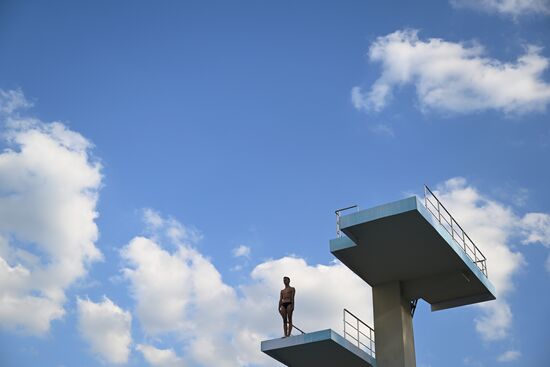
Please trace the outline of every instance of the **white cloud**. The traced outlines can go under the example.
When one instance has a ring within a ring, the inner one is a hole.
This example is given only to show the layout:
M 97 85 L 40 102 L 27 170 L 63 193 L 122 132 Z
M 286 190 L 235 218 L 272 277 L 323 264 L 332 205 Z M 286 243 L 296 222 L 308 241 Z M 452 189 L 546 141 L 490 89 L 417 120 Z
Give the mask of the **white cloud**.
M 550 215 L 543 213 L 528 213 L 522 218 L 521 222 L 521 226 L 524 233 L 525 239 L 522 241 L 524 244 L 539 243 L 547 247 L 550 247 Z
M 195 228 L 191 226 L 183 226 L 178 221 L 171 217 L 164 218 L 156 211 L 150 208 L 145 208 L 143 211 L 143 220 L 146 226 L 146 229 L 153 239 L 159 241 L 164 241 L 180 245 L 193 245 L 202 239 L 202 234 Z
M 240 359 L 258 365 L 269 365 L 270 361 L 258 351 L 259 341 L 283 335 L 282 321 L 276 309 L 280 290 L 284 287 L 282 277 L 286 275 L 291 278 L 291 283 L 296 289 L 296 306 L 293 320 L 298 327 L 307 332 L 331 328 L 342 334 L 342 312 L 344 307 L 349 309 L 370 325 L 373 325 L 371 288 L 344 265 L 338 262 L 328 265 L 309 265 L 303 258 L 285 257 L 279 259 L 267 261 L 256 266 L 251 273 L 250 283 L 239 287 L 243 296 L 240 300 L 240 310 L 247 310 L 242 315 L 241 327 L 234 340 Z
M 513 314 L 505 299 L 506 295 L 513 289 L 512 277 L 524 262 L 523 256 L 519 253 L 512 251 L 510 241 L 515 231 L 516 216 L 511 209 L 482 195 L 462 178 L 453 178 L 440 185 L 435 193 L 480 249 L 487 259 L 487 263 L 489 278 L 496 288 L 497 294 L 497 301 L 483 303 L 477 306 L 482 310 L 482 315 L 475 320 L 476 329 L 485 340 L 498 340 L 506 337 L 512 324 Z
M 127 362 L 130 351 L 130 345 L 132 341 L 131 334 L 131 322 L 132 318 L 129 312 L 122 309 L 116 305 L 108 298 L 104 296 L 103 301 L 99 303 L 95 303 L 89 300 L 77 299 L 78 317 L 78 324 L 79 330 L 83 338 L 90 344 L 92 351 L 104 360 L 110 363 L 119 364 L 123 364 Z
M 450 42 L 435 38 L 424 40 L 419 39 L 417 30 L 401 30 L 379 38 L 369 48 L 369 57 L 371 62 L 381 63 L 383 73 L 366 92 L 356 85 L 351 92 L 352 102 L 357 109 L 369 111 L 379 111 L 386 107 L 392 97 L 393 90 L 404 85 L 414 85 L 421 109 L 458 113 L 466 113 L 485 110 L 491 110 L 519 114 L 534 111 L 543 111 L 550 102 L 550 85 L 542 79 L 542 74 L 548 68 L 549 60 L 541 55 L 541 48 L 528 46 L 524 54 L 514 63 L 508 63 L 487 57 L 482 46 Z
M 469 8 L 490 13 L 497 13 L 514 17 L 514 18 L 522 15 L 531 14 L 542 14 L 546 15 L 550 14 L 550 0 L 450 0 L 450 3 L 457 8 Z
M 248 366 L 274 366 L 278 364 L 258 350 L 260 341 L 282 335 L 282 321 L 276 309 L 283 276 L 289 276 L 297 290 L 294 320 L 297 326 L 307 332 L 328 328 L 342 331 L 342 309 L 346 307 L 372 326 L 372 297 L 370 287 L 340 262 L 313 265 L 298 257 L 285 257 L 262 262 L 254 268 L 246 282 L 235 288 L 227 285 L 213 263 L 195 248 L 196 243 L 164 243 L 160 239 L 170 241 L 170 238 L 152 233 L 150 237 L 134 237 L 121 253 L 127 265 L 123 272 L 130 285 L 132 295 L 136 302 L 136 315 L 147 335 L 160 342 L 175 339 L 183 352 L 180 358 L 182 363 L 197 365 Z M 467 231 L 488 258 L 489 277 L 497 288 L 497 300 L 479 305 L 480 314 L 475 320 L 475 328 L 485 340 L 495 340 L 507 337 L 514 314 L 506 300 L 514 288 L 513 277 L 524 263 L 522 255 L 512 249 L 512 239 L 530 237 L 518 224 L 522 219 L 508 207 L 483 195 L 463 178 L 454 178 L 437 187 L 437 194 Z M 165 232 L 164 224 L 168 221 L 157 213 L 163 225 L 157 227 L 159 232 Z M 177 227 L 186 232 L 187 227 L 177 222 Z M 176 357 L 176 353 L 166 352 L 166 356 Z M 172 218 L 169 222 L 174 226 L 177 221 Z
M 519 227 L 523 237 L 522 244 L 540 244 L 550 249 L 550 215 L 545 213 L 527 213 L 519 222 Z M 550 252 L 544 265 L 546 270 L 550 273 Z
M 370 130 L 375 133 L 389 137 L 394 137 L 395 133 L 392 127 L 388 125 L 382 124 L 375 124 L 369 126 Z
M 483 310 L 483 314 L 475 319 L 475 327 L 477 332 L 481 335 L 484 340 L 493 341 L 503 339 L 507 337 L 513 320 L 513 315 L 510 307 L 504 298 L 496 298 L 498 300 L 486 303 L 482 303 L 477 306 Z
M 150 335 L 157 336 L 175 334 L 185 340 L 187 357 L 206 365 L 232 366 L 237 365 L 234 353 L 231 349 L 229 335 L 233 330 L 228 326 L 238 309 L 237 298 L 234 290 L 223 282 L 219 273 L 210 261 L 203 256 L 189 244 L 182 243 L 176 238 L 168 236 L 164 239 L 172 240 L 171 247 L 175 249 L 169 252 L 151 238 L 135 237 L 121 252 L 128 266 L 123 270 L 125 276 L 130 282 L 132 294 L 136 301 L 136 314 L 145 332 Z M 168 221 L 163 219 L 171 227 L 180 228 L 184 233 L 189 229 L 172 219 Z
M 495 285 L 497 293 L 497 300 L 477 305 L 483 310 L 483 314 L 475 320 L 476 329 L 485 340 L 495 340 L 504 338 L 508 335 L 513 319 L 513 313 L 506 299 L 509 294 L 514 288 L 513 278 L 525 261 L 521 253 L 513 250 L 513 241 L 517 238 L 524 243 L 540 242 L 546 244 L 550 223 L 548 214 L 542 213 L 528 213 L 522 216 L 515 212 L 509 207 L 482 194 L 474 187 L 468 184 L 464 178 L 457 177 L 449 180 L 437 187 L 436 194 L 470 236 L 486 257 L 489 277 L 490 281 Z
M 147 208 L 143 210 L 143 219 L 145 223 L 150 229 L 152 231 L 154 231 L 163 226 L 164 222 L 164 221 L 159 214 L 159 213 L 149 208 Z
M 278 295 L 283 286 L 282 277 L 288 274 L 297 290 L 295 321 L 300 328 L 310 331 L 331 327 L 337 330 L 342 328 L 342 307 L 348 307 L 372 324 L 371 288 L 341 263 L 311 266 L 302 259 L 290 257 L 267 261 L 255 267 L 251 274 L 250 281 L 236 289 L 224 283 L 221 275 L 211 262 L 190 245 L 170 243 L 168 250 L 150 238 L 136 237 L 121 252 L 127 264 L 124 273 L 129 282 L 136 305 L 137 317 L 146 333 L 159 339 L 169 335 L 176 335 L 184 351 L 182 358 L 185 362 L 203 365 L 240 366 L 252 364 L 259 365 L 276 365 L 274 361 L 260 352 L 259 345 L 261 340 L 282 335 L 282 321 L 277 311 Z M 330 295 L 325 289 L 331 289 Z
M 140 351 L 143 355 L 145 359 L 151 366 L 156 367 L 184 367 L 185 364 L 181 358 L 177 356 L 173 349 L 159 349 L 149 345 L 139 344 L 136 346 L 136 350 Z
M 236 257 L 247 257 L 247 259 L 250 255 L 251 251 L 250 247 L 243 245 L 241 245 L 236 248 L 233 249 L 233 256 Z
M 511 208 L 504 205 L 483 195 L 474 187 L 468 184 L 464 178 L 459 177 L 448 180 L 437 188 L 435 192 L 438 197 L 465 230 L 486 257 L 488 270 L 489 278 L 496 288 L 498 297 L 504 296 L 513 289 L 512 277 L 524 262 L 522 254 L 512 250 L 512 237 L 516 234 L 518 218 Z
M 500 362 L 511 362 L 515 361 L 521 357 L 521 352 L 516 350 L 509 350 L 498 356 L 497 360 Z
M 4 90 L 0 89 L 0 113 L 8 115 L 11 115 L 19 110 L 23 110 L 32 107 L 32 103 L 27 100 L 21 90 Z
M 122 255 L 129 265 L 123 272 L 130 282 L 133 296 L 136 300 L 136 314 L 145 332 L 150 335 L 158 337 L 163 335 L 174 334 L 185 340 L 186 357 L 205 365 L 237 366 L 236 360 L 230 346 L 229 334 L 232 330 L 233 318 L 238 310 L 237 298 L 234 289 L 224 284 L 219 273 L 211 263 L 193 248 L 180 245 L 174 252 L 169 252 L 150 239 L 142 237 L 136 237 L 123 250 Z
M 124 269 L 125 277 L 130 280 L 132 293 L 137 301 L 136 314 L 146 333 L 151 334 L 185 329 L 184 317 L 188 301 L 191 297 L 190 271 L 185 257 L 180 257 L 167 252 L 150 239 L 143 237 L 136 237 L 122 250 L 122 256 L 128 263 L 129 267 Z
M 47 123 L 25 117 L 21 109 L 30 106 L 20 91 L 0 91 L 0 111 L 5 128 L 2 137 L 10 148 L 0 154 L 0 327 L 19 330 L 35 334 L 43 334 L 49 330 L 51 321 L 60 318 L 64 315 L 65 290 L 78 279 L 86 275 L 88 263 L 101 259 L 101 254 L 94 244 L 98 236 L 98 230 L 95 222 L 97 197 L 101 182 L 101 166 L 90 157 L 91 144 L 81 135 L 70 130 L 59 122 Z

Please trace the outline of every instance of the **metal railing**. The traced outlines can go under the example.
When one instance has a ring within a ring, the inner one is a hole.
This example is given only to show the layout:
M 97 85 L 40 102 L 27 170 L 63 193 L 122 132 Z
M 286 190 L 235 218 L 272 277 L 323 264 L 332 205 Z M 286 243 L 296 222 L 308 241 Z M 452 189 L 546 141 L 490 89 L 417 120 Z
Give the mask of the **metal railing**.
M 479 249 L 461 227 L 430 189 L 425 184 L 424 188 L 425 206 L 451 236 L 456 243 L 462 248 L 465 253 L 482 272 L 488 278 L 486 258 Z
M 348 310 L 344 308 L 343 313 L 344 333 L 344 338 L 353 342 L 356 346 L 369 354 L 373 357 L 375 357 L 375 340 L 374 329 L 369 326 Z
M 353 205 L 348 207 L 336 210 L 335 212 L 336 216 L 336 231 L 337 237 L 341 237 L 342 235 L 342 233 L 340 229 L 340 218 L 342 214 L 342 212 L 354 209 L 358 210 L 358 205 Z
M 418 301 L 418 299 L 414 299 L 410 301 L 410 311 L 411 317 L 414 317 L 414 314 L 417 307 Z
M 296 329 L 302 333 L 300 334 L 305 334 L 305 332 L 303 331 L 298 327 L 294 324 L 292 324 L 292 326 L 295 330 Z

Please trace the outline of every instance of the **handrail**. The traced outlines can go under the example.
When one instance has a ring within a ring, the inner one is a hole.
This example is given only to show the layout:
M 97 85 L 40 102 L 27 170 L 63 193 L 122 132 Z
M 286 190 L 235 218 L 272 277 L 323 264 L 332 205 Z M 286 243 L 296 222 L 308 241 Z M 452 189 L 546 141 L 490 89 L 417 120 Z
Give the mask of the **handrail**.
M 373 357 L 375 357 L 375 340 L 374 329 L 372 328 L 344 307 L 343 312 L 343 330 L 344 338 L 348 340 L 352 339 L 353 343 L 359 348 L 366 351 L 368 353 Z M 346 320 L 346 315 L 350 315 L 355 321 L 350 322 Z M 368 333 L 368 335 L 361 331 L 361 325 L 365 326 Z M 347 324 L 351 328 L 351 332 L 346 329 Z M 362 341 L 366 338 L 366 343 Z M 361 338 L 362 335 L 365 338 Z
M 427 185 L 424 185 L 424 202 L 425 206 L 434 217 L 451 236 L 456 243 L 460 246 L 468 257 L 482 272 L 487 278 L 488 276 L 486 258 L 483 254 L 454 218 L 435 195 L 428 187 Z M 435 204 L 434 202 L 431 198 L 435 199 Z
M 418 300 L 419 299 L 414 299 L 410 301 L 410 311 L 411 317 L 414 317 L 414 314 L 417 306 Z
M 336 217 L 336 231 L 337 237 L 341 237 L 340 225 L 340 221 L 341 213 L 348 210 L 356 208 L 357 209 L 358 209 L 358 205 L 352 205 L 335 211 Z
M 293 325 L 291 326 L 299 331 L 303 334 L 305 334 L 305 332 L 303 331 L 294 324 L 291 324 Z

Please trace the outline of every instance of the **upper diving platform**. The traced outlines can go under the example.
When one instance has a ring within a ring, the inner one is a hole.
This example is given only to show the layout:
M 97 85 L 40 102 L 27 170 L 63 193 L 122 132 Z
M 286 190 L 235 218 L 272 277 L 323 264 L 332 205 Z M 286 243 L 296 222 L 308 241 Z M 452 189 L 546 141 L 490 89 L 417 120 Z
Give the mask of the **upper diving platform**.
M 486 259 L 467 235 L 427 187 L 425 203 L 415 196 L 338 217 L 338 231 L 346 234 L 330 241 L 330 252 L 370 285 L 374 286 L 393 281 L 400 281 L 404 296 L 412 300 L 421 298 L 431 304 L 432 311 L 481 302 L 495 299 L 495 289 L 487 276 Z
M 352 367 L 376 367 L 376 361 L 372 356 L 349 341 L 331 329 L 324 330 L 293 336 L 263 341 L 261 343 L 261 351 L 287 366 L 298 367 L 308 367 L 312 366 L 321 367 L 334 367 L 334 365 Z

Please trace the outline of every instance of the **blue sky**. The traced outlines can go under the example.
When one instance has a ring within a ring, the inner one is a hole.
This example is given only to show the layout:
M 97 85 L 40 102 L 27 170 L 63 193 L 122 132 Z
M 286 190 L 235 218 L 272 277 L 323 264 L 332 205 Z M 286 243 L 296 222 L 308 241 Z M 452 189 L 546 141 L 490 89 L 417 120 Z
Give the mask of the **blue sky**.
M 422 192 L 423 183 L 433 187 L 488 258 L 489 276 L 499 291 L 497 302 L 431 313 L 427 304 L 420 301 L 414 322 L 418 366 L 546 366 L 550 361 L 546 326 L 549 322 L 550 238 L 550 130 L 548 109 L 550 102 L 550 5 L 547 0 L 423 1 L 276 2 L 260 1 L 93 1 L 6 1 L 0 2 L 0 111 L 2 122 L 0 176 L 0 366 L 110 366 L 262 366 L 277 365 L 259 352 L 259 340 L 281 334 L 275 303 L 283 274 L 290 274 L 298 291 L 295 321 L 309 331 L 331 327 L 341 331 L 341 308 L 345 306 L 372 324 L 371 289 L 333 259 L 327 244 L 335 235 L 334 209 L 353 204 L 365 208 Z M 335 294 L 327 300 L 326 288 Z

